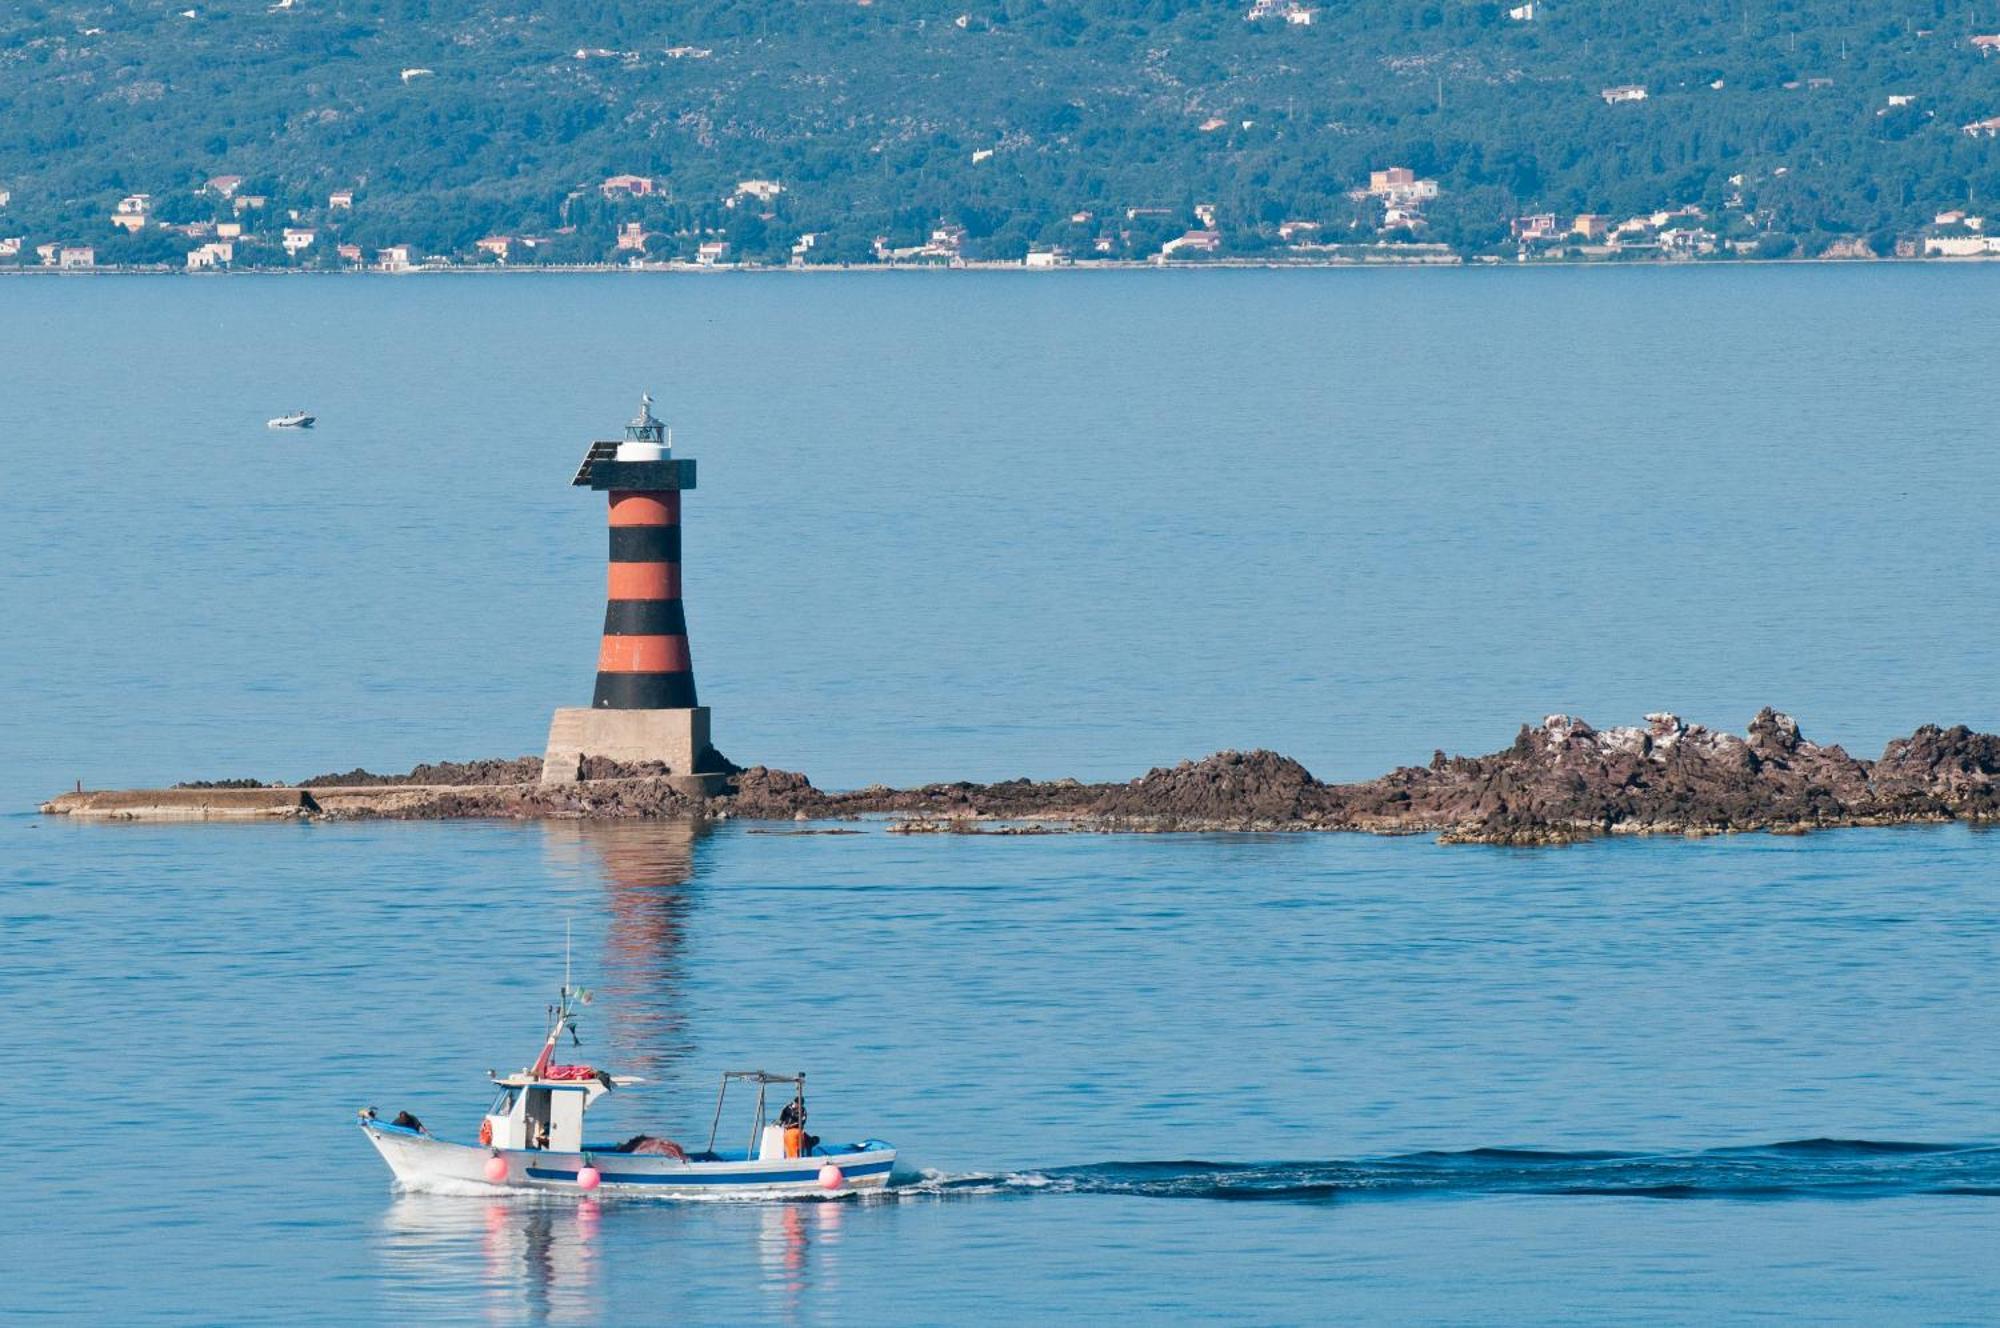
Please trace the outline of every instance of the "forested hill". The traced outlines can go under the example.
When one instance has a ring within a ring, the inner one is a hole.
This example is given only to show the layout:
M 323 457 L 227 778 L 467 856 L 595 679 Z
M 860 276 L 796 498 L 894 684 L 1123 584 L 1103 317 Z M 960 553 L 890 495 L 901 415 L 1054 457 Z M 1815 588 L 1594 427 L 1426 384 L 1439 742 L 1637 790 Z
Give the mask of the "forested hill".
M 1535 0 L 1532 18 L 1462 0 L 1264 0 L 1162 0 L 192 0 L 67 3 L 12 0 L 0 9 L 0 236 L 95 244 L 101 256 L 177 262 L 202 224 L 236 211 L 203 182 L 227 174 L 281 215 L 327 239 L 464 254 L 489 235 L 537 236 L 544 255 L 569 261 L 612 257 L 618 224 L 638 220 L 651 254 L 691 256 L 702 239 L 728 239 L 733 257 L 784 261 L 801 233 L 819 236 L 809 258 L 867 261 L 877 237 L 917 246 L 942 225 L 961 226 L 967 256 L 1019 257 L 1033 244 L 1128 257 L 1198 224 L 1242 252 L 1280 244 L 1280 222 L 1320 222 L 1324 238 L 1370 237 L 1388 230 L 1474 252 L 1508 242 L 1511 219 L 1536 212 L 1631 215 L 1693 203 L 1764 236 L 1901 235 L 2000 193 L 2000 139 L 1967 129 L 2000 114 L 2000 41 L 1994 0 Z M 1400 222 L 1354 192 L 1389 165 L 1439 182 L 1419 217 Z M 109 219 L 123 196 L 151 195 L 146 226 L 115 230 Z M 653 181 L 651 196 L 608 198 L 600 183 L 622 173 Z M 777 182 L 781 194 L 733 197 L 744 180 Z M 330 212 L 329 193 L 352 188 L 353 208 Z M 1644 99 L 1607 100 L 1615 87 L 1645 88 Z M 1195 204 L 1214 204 L 1213 226 L 1195 220 Z

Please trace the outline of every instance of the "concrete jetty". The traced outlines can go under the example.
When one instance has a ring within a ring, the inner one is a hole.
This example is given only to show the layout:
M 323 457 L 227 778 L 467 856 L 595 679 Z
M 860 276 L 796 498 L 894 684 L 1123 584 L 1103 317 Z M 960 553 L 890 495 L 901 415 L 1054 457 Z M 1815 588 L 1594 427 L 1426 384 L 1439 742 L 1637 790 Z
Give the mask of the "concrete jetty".
M 172 788 L 158 789 L 71 791 L 40 805 L 41 813 L 104 820 L 217 820 L 294 819 L 318 814 L 322 809 L 312 792 L 298 788 Z

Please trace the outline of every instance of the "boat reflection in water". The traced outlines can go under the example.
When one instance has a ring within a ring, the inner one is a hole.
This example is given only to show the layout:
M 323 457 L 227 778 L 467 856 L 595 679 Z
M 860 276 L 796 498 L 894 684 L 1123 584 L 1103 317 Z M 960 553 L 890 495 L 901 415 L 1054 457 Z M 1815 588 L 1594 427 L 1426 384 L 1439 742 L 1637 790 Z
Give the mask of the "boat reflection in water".
M 761 1227 L 758 1246 L 768 1307 L 789 1312 L 799 1309 L 808 1290 L 823 1292 L 838 1286 L 838 1261 L 834 1253 L 847 1205 L 835 1203 L 785 1204 L 762 1206 L 758 1211 Z
M 596 1246 L 603 1212 L 598 1201 L 542 1202 L 531 1199 L 480 1199 L 458 1195 L 402 1194 L 392 1201 L 384 1217 L 379 1244 L 385 1270 L 384 1295 L 394 1317 L 409 1322 L 475 1319 L 496 1324 L 586 1324 L 602 1321 Z
M 607 907 L 604 952 L 594 969 L 596 990 L 609 1016 L 604 1028 L 621 1069 L 658 1082 L 668 1067 L 685 1060 L 694 1049 L 685 1014 L 686 977 L 681 964 L 692 901 L 690 891 L 696 844 L 707 829 L 685 821 L 638 820 L 606 822 L 542 822 L 548 858 L 562 867 L 603 880 Z
M 762 1318 L 788 1322 L 809 1318 L 839 1286 L 838 1243 L 851 1206 L 837 1203 L 721 1204 L 678 1205 L 645 1201 L 549 1200 L 519 1195 L 501 1199 L 415 1193 L 395 1197 L 384 1214 L 379 1236 L 386 1318 L 409 1323 L 477 1321 L 492 1324 L 591 1324 L 609 1321 L 613 1301 L 649 1303 L 669 1287 L 696 1317 Z M 714 1278 L 717 1267 L 740 1267 L 753 1258 L 761 1271 L 758 1306 L 746 1313 L 739 1280 Z M 699 1300 L 702 1287 L 713 1290 L 715 1301 Z

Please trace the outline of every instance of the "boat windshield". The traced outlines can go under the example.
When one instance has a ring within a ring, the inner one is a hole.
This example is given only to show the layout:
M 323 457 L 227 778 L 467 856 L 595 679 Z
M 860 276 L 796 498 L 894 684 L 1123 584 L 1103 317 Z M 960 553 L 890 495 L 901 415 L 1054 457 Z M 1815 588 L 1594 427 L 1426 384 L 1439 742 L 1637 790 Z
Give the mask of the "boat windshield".
M 515 1103 L 518 1097 L 519 1089 L 512 1087 L 502 1087 L 487 1114 L 491 1116 L 504 1117 L 511 1115 Z

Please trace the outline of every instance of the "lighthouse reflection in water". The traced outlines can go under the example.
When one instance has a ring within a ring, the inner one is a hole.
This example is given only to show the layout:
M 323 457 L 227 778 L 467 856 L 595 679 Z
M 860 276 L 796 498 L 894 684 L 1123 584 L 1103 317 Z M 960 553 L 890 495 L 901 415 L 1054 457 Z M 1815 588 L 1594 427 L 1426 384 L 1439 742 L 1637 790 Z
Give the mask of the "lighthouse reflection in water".
M 667 1106 L 658 1088 L 663 1076 L 688 1060 L 695 1047 L 689 1029 L 683 957 L 692 908 L 694 846 L 703 829 L 690 822 L 662 820 L 622 822 L 544 822 L 539 826 L 551 864 L 602 880 L 605 897 L 605 931 L 600 953 L 577 952 L 576 981 L 595 990 L 600 998 L 583 1033 L 590 1040 L 597 1063 L 618 1073 L 644 1076 L 655 1088 L 642 1096 L 647 1105 Z M 690 1073 L 724 1069 L 721 1064 L 689 1067 Z M 725 1059 L 735 1052 L 726 1046 L 718 1052 Z

